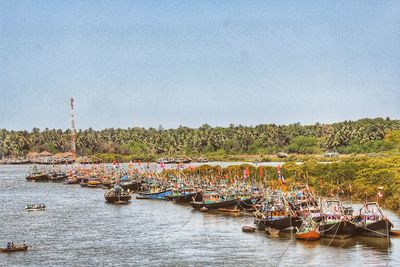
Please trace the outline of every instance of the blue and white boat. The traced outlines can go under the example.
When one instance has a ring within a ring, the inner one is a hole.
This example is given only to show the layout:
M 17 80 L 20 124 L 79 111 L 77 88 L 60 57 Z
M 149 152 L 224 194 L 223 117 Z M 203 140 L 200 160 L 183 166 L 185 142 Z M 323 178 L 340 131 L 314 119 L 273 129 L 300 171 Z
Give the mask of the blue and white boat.
M 150 185 L 149 191 L 147 192 L 139 192 L 139 195 L 135 198 L 140 199 L 150 199 L 167 200 L 167 197 L 171 195 L 172 195 L 172 190 L 168 189 L 163 189 L 165 188 L 155 185 Z

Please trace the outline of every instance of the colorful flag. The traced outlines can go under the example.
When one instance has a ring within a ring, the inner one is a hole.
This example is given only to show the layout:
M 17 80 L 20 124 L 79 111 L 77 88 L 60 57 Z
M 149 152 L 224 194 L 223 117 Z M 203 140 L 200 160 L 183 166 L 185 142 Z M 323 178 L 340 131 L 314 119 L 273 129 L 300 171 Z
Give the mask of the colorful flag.
M 280 167 L 281 169 L 280 165 L 278 165 L 276 166 L 277 172 L 278 174 L 282 173 L 280 171 Z

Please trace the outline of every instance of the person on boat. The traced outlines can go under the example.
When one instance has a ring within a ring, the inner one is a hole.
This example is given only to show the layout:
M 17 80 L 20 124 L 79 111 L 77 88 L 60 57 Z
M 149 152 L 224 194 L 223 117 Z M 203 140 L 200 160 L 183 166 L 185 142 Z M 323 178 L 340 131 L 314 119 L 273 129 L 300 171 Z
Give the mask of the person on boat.
M 26 247 L 26 243 L 27 242 L 23 241 L 23 246 Z
M 11 243 L 9 241 L 7 244 L 7 249 L 10 249 L 11 247 Z
M 11 248 L 14 248 L 15 246 L 13 242 L 11 242 Z

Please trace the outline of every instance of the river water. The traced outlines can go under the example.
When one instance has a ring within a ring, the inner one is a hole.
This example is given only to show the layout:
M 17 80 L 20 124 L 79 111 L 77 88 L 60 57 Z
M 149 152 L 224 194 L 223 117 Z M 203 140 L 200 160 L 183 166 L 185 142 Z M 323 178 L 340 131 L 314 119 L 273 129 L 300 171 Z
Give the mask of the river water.
M 34 183 L 26 182 L 25 177 L 29 167 L 23 166 L 0 165 L 0 223 L 0 246 L 4 248 L 9 241 L 20 242 L 24 240 L 32 247 L 26 252 L 0 253 L 0 266 L 185 266 L 292 266 L 296 265 L 319 266 L 358 266 L 362 265 L 381 266 L 400 266 L 400 238 L 385 239 L 356 237 L 340 241 L 326 239 L 310 242 L 296 241 L 290 233 L 284 233 L 275 239 L 261 232 L 251 233 L 243 233 L 240 228 L 244 225 L 252 225 L 254 219 L 250 216 L 241 216 L 237 217 L 219 214 L 210 214 L 193 211 L 190 206 L 179 205 L 165 201 L 132 199 L 131 204 L 120 206 L 104 203 L 104 189 L 82 188 L 78 185 L 67 185 L 52 183 Z M 42 202 L 48 206 L 45 212 L 24 212 L 25 204 Z M 394 212 L 386 211 L 396 228 L 400 228 L 400 218 Z

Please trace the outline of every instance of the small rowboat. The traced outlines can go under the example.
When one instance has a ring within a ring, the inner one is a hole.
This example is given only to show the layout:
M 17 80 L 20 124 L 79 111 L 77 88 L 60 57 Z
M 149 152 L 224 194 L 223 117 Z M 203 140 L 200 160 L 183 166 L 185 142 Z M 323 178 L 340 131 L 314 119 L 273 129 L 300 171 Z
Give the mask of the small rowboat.
M 310 241 L 317 240 L 321 238 L 321 233 L 320 233 L 318 225 L 312 220 L 312 217 L 307 217 L 303 222 L 300 228 L 296 233 L 294 238 L 301 240 Z
M 25 209 L 27 211 L 41 211 L 45 210 L 46 206 L 44 204 L 40 203 L 41 204 L 31 204 L 26 206 Z
M 400 237 L 400 230 L 390 230 L 389 232 L 390 236 L 393 236 Z
M 15 246 L 10 248 L 0 248 L 0 252 L 8 253 L 9 252 L 23 251 L 27 251 L 28 247 L 29 246 L 23 245 L 19 246 Z
M 321 238 L 321 235 L 318 229 L 308 229 L 306 228 L 300 231 L 295 234 L 296 239 L 302 240 L 309 241 L 317 240 Z
M 249 226 L 243 226 L 242 229 L 243 232 L 255 232 L 256 228 L 257 227 Z

